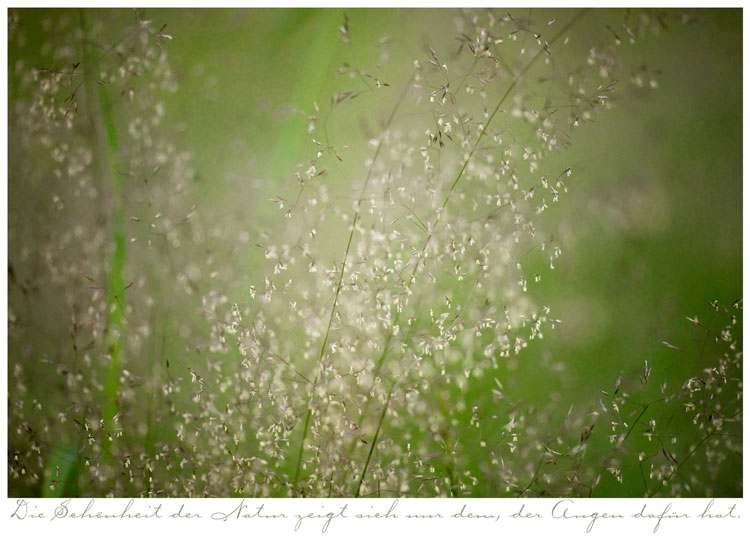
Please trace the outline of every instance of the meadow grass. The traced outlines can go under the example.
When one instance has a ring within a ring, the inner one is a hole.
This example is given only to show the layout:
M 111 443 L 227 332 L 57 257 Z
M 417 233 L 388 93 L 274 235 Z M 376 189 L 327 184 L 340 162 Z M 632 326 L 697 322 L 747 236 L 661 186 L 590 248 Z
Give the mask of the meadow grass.
M 301 54 L 292 101 L 298 114 L 249 157 L 274 157 L 267 182 L 246 175 L 227 195 L 213 199 L 193 167 L 195 155 L 178 147 L 166 113 L 178 82 L 168 56 L 173 38 L 169 26 L 135 10 L 15 11 L 10 18 L 12 72 L 10 185 L 15 218 L 9 228 L 9 482 L 13 495 L 78 496 L 237 496 L 241 497 L 735 495 L 741 454 L 741 300 L 703 305 L 672 322 L 685 341 L 663 340 L 664 359 L 622 364 L 605 387 L 585 383 L 579 401 L 558 393 L 568 375 L 560 358 L 537 359 L 564 323 L 535 290 L 542 278 L 555 278 L 563 249 L 546 219 L 560 202 L 581 200 L 575 190 L 590 168 L 568 158 L 579 131 L 610 115 L 617 102 L 659 92 L 659 69 L 642 59 L 646 44 L 701 15 L 667 10 L 551 10 L 511 13 L 501 10 L 426 10 L 404 18 L 426 35 L 416 48 L 409 32 L 368 41 L 364 22 L 389 12 L 289 12 L 288 34 L 320 24 L 310 56 L 342 59 L 332 79 Z M 28 61 L 29 45 L 41 41 L 43 60 Z M 283 17 L 283 12 L 250 12 L 237 17 Z M 290 167 L 293 155 L 310 157 Z M 329 99 L 316 96 L 334 85 Z

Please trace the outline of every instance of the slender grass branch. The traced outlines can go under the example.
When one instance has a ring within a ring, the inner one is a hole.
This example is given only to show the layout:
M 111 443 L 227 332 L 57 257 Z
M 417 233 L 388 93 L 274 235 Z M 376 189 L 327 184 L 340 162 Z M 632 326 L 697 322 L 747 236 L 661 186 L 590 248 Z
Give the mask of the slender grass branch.
M 355 231 L 360 218 L 360 208 L 370 182 L 375 164 L 382 149 L 383 140 L 380 139 L 373 156 L 362 190 L 355 206 L 356 210 L 350 228 L 346 247 L 340 270 L 333 302 L 325 334 L 318 358 L 318 369 L 309 395 L 308 408 L 297 458 L 293 480 L 293 486 L 298 483 L 304 451 L 304 446 L 307 438 L 312 411 L 312 400 L 319 380 L 320 368 L 323 362 L 342 286 L 347 263 Z M 414 72 L 407 82 L 399 98 L 393 108 L 385 125 L 385 131 L 389 128 L 397 112 L 404 100 L 413 80 Z
M 394 390 L 395 390 L 396 386 L 394 386 L 389 393 L 380 416 L 378 424 L 371 444 L 369 450 L 363 469 L 358 482 L 354 497 L 358 499 L 361 489 L 370 462 L 375 449 L 376 444 L 384 422 Z
M 541 48 L 535 55 L 515 76 L 500 98 L 465 159 L 446 195 L 432 225 L 432 230 L 425 239 L 420 254 L 419 252 L 406 286 L 408 292 L 414 282 L 422 258 L 440 221 L 442 212 L 449 202 L 453 192 L 461 180 L 469 163 L 478 147 L 482 141 L 495 116 L 522 78 L 541 57 L 547 49 Z M 381 354 L 374 369 L 374 377 L 378 376 L 389 352 L 393 332 L 389 331 Z M 550 45 L 554 43 L 568 31 L 589 9 L 583 9 L 575 14 L 567 24 L 549 41 Z M 378 439 L 374 439 L 361 478 L 365 476 L 369 462 L 369 458 Z M 398 325 L 400 321 L 401 310 L 397 310 L 394 316 L 393 324 Z M 366 413 L 371 399 L 368 398 L 363 409 L 362 419 Z M 378 425 L 377 432 L 379 432 L 382 421 Z
M 441 219 L 441 214 L 449 202 L 453 192 L 461 180 L 468 165 L 496 115 L 504 103 L 518 84 L 521 79 L 546 51 L 542 48 L 537 53 L 516 75 L 499 100 L 469 152 L 457 175 L 447 193 L 432 225 L 432 230 L 426 237 L 407 283 L 407 291 L 410 290 L 420 264 L 420 259 L 424 254 Z M 582 9 L 549 41 L 550 45 L 554 43 L 570 29 L 589 9 Z M 376 364 L 375 375 L 377 375 L 389 351 L 392 336 L 390 331 L 381 355 Z M 397 325 L 400 321 L 401 311 L 396 311 L 393 324 Z

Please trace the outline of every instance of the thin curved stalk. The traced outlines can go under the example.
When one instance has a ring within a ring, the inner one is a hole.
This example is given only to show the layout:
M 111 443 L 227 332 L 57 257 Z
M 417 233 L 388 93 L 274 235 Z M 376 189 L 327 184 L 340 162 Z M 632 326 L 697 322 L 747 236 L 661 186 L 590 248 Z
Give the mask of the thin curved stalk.
M 395 389 L 395 385 L 394 388 L 390 391 L 383 408 L 372 442 L 356 489 L 354 497 L 359 498 L 361 488 L 378 439 L 382 427 L 386 416 L 391 398 Z
M 455 188 L 456 188 L 477 148 L 483 139 L 496 114 L 518 84 L 521 79 L 538 60 L 546 50 L 542 47 L 535 55 L 521 70 L 515 77 L 497 103 L 466 158 L 447 193 L 445 198 L 431 226 L 432 230 L 425 239 L 421 252 L 418 256 L 406 286 L 408 292 L 411 288 L 421 261 L 420 257 L 424 254 L 440 221 L 442 211 L 447 205 Z M 359 481 L 355 497 L 359 494 L 361 484 L 367 471 L 372 453 L 377 442 L 377 436 L 380 432 L 383 420 L 390 400 L 390 395 L 376 430 L 376 436 L 373 441 Z M 373 376 L 378 376 L 388 354 L 392 337 L 392 331 L 388 332 L 382 354 L 377 361 Z M 549 41 L 550 45 L 555 42 L 573 26 L 589 9 L 582 9 Z M 394 316 L 394 326 L 399 324 L 401 311 L 397 310 Z M 369 397 L 363 408 L 363 413 L 360 419 L 361 424 L 370 402 Z
M 319 380 L 320 367 L 324 358 L 339 297 L 343 283 L 343 279 L 354 235 L 360 216 L 360 207 L 371 179 L 374 167 L 382 148 L 383 142 L 381 138 L 373 155 L 369 170 L 359 197 L 355 206 L 356 210 L 350 227 L 348 239 L 340 271 L 330 315 L 317 363 L 317 369 L 313 384 L 311 388 L 306 417 L 296 463 L 293 483 L 295 487 L 299 479 L 305 443 L 307 438 L 312 411 L 312 401 L 315 389 Z M 411 75 L 385 124 L 384 131 L 389 128 L 411 85 L 415 74 Z

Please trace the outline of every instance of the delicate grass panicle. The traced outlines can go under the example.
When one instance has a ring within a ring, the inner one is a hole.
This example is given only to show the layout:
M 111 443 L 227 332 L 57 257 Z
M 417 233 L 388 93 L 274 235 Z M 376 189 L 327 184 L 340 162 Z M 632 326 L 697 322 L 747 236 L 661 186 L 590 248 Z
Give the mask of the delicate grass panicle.
M 577 182 L 564 154 L 577 130 L 610 107 L 619 86 L 657 86 L 655 71 L 622 63 L 620 50 L 681 19 L 675 12 L 612 11 L 609 24 L 578 32 L 587 10 L 557 11 L 550 18 L 487 10 L 445 12 L 455 23 L 451 36 L 431 36 L 409 67 L 389 65 L 389 39 L 379 41 L 380 64 L 359 68 L 343 61 L 357 35 L 353 21 L 342 20 L 341 90 L 306 114 L 313 155 L 268 193 L 279 212 L 259 229 L 238 228 L 242 214 L 226 216 L 198 209 L 190 155 L 173 147 L 162 128 L 166 95 L 177 88 L 165 54 L 171 37 L 164 26 L 138 16 L 121 36 L 113 37 L 109 12 L 63 12 L 44 18 L 46 69 L 18 60 L 12 68 L 11 158 L 49 153 L 40 161 L 11 163 L 10 178 L 35 188 L 35 199 L 10 210 L 9 473 L 11 493 L 92 496 L 483 496 L 596 495 L 604 483 L 628 473 L 642 475 L 644 495 L 710 495 L 711 476 L 721 474 L 721 461 L 741 453 L 741 345 L 733 334 L 742 307 L 715 306 L 715 322 L 692 321 L 707 344 L 728 346 L 722 359 L 702 372 L 698 355 L 695 372 L 681 388 L 655 387 L 647 364 L 639 379 L 622 377 L 601 395 L 592 390 L 592 408 L 560 414 L 560 401 L 538 410 L 505 398 L 504 379 L 523 374 L 516 357 L 558 323 L 547 306 L 529 297 L 541 262 L 553 270 L 561 248 L 537 223 Z M 336 128 L 360 116 L 365 136 L 357 141 L 339 139 Z M 23 12 L 11 15 L 10 41 L 23 44 Z M 234 259 L 250 255 L 251 272 Z M 55 382 L 41 388 L 41 371 Z M 676 431 L 690 433 L 690 440 L 676 440 Z

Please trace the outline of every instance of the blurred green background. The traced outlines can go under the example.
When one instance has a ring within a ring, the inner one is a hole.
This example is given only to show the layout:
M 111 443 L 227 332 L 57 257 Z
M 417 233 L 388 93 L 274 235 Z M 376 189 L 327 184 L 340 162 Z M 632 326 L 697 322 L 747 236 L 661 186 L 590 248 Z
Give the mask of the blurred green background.
M 657 79 L 658 87 L 639 87 L 621 80 L 613 108 L 577 130 L 572 146 L 559 157 L 560 167 L 573 167 L 570 189 L 538 224 L 564 251 L 553 272 L 547 270 L 545 257 L 530 256 L 524 270 L 543 272 L 541 282 L 531 285 L 529 293 L 562 323 L 516 359 L 518 373 L 505 388 L 509 397 L 540 405 L 549 400 L 569 400 L 582 410 L 597 402 L 600 387 L 612 387 L 620 372 L 633 381 L 647 359 L 658 382 L 684 380 L 697 366 L 694 358 L 700 345 L 686 317 L 711 318 L 710 300 L 728 304 L 742 297 L 742 10 L 692 10 L 689 22 L 673 25 L 631 47 L 625 40 L 619 52 L 635 67 L 643 65 Z M 173 128 L 175 142 L 194 155 L 195 193 L 214 210 L 242 208 L 249 227 L 264 223 L 276 185 L 290 185 L 297 163 L 311 157 L 314 147 L 306 132 L 307 120 L 294 109 L 310 113 L 316 100 L 322 107 L 341 84 L 334 70 L 345 62 L 371 70 L 380 63 L 384 79 L 398 84 L 406 79 L 398 67 L 429 55 L 426 36 L 451 32 L 459 11 L 419 10 L 296 9 L 292 10 L 148 10 L 144 13 L 173 37 L 166 46 L 180 89 L 167 99 L 164 128 Z M 43 20 L 50 10 L 23 11 L 26 44 L 10 44 L 10 68 L 18 58 L 38 59 Z M 580 33 L 598 31 L 613 12 L 593 11 L 581 26 Z M 604 483 L 599 494 L 638 495 L 639 483 L 631 474 L 621 490 Z M 726 492 L 738 489 L 742 471 L 731 467 L 722 480 Z M 351 47 L 341 42 L 339 30 L 346 10 L 350 23 Z M 353 140 L 361 138 L 362 130 L 354 119 L 349 125 Z M 383 37 L 388 35 L 388 57 L 383 57 Z M 664 340 L 682 349 L 679 353 L 663 344 Z M 477 395 L 489 389 L 476 385 Z M 125 10 L 114 19 L 129 18 Z
M 624 81 L 615 108 L 579 130 L 565 156 L 575 175 L 570 193 L 550 211 L 545 228 L 558 237 L 564 252 L 557 272 L 548 274 L 534 290 L 560 317 L 569 319 L 545 346 L 571 353 L 565 361 L 586 364 L 617 361 L 624 368 L 662 350 L 655 343 L 677 337 L 682 327 L 679 319 L 701 313 L 711 299 L 730 303 L 742 296 L 742 33 L 740 10 L 697 10 L 693 23 L 675 26 L 630 48 L 623 43 L 622 52 L 657 72 L 657 89 L 637 88 Z M 289 115 L 293 107 L 310 112 L 314 100 L 322 104 L 339 86 L 332 73 L 344 61 L 372 66 L 380 36 L 396 37 L 389 57 L 422 58 L 425 49 L 418 39 L 399 38 L 401 28 L 430 28 L 435 11 L 404 10 L 310 10 L 149 10 L 149 18 L 166 22 L 175 39 L 169 44 L 169 54 L 182 86 L 169 104 L 168 118 L 183 130 L 177 135 L 184 147 L 194 152 L 197 172 L 208 193 L 231 196 L 234 183 L 245 178 L 289 178 L 295 165 L 313 148 L 305 132 L 306 119 Z M 353 39 L 351 50 L 340 42 L 337 30 L 348 11 Z M 602 382 L 613 371 L 601 364 L 586 374 Z

